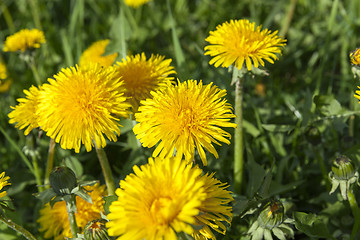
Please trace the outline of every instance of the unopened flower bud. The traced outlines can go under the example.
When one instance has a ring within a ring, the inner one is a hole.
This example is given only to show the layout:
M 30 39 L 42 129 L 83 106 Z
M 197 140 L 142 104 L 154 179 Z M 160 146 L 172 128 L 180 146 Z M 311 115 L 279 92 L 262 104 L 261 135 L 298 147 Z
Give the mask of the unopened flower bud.
M 355 174 L 355 172 L 356 172 L 353 164 L 350 160 L 350 159 L 345 156 L 340 156 L 335 159 L 332 166 L 332 172 L 334 173 L 334 177 L 339 180 L 348 180 L 352 178 Z
M 103 219 L 96 219 L 98 220 L 89 221 L 85 227 L 84 232 L 84 236 L 85 240 L 109 240 L 110 238 L 106 229 L 105 224 L 107 221 Z
M 359 175 L 350 159 L 345 156 L 340 156 L 335 159 L 332 166 L 332 170 L 329 174 L 329 177 L 332 183 L 332 188 L 330 192 L 331 195 L 338 187 L 340 187 L 340 191 L 342 196 L 344 200 L 347 200 L 348 194 L 350 190 L 351 192 L 350 188 L 352 184 L 358 181 Z
M 280 225 L 283 221 L 284 213 L 284 209 L 283 205 L 280 201 L 276 200 L 272 200 L 263 207 L 261 212 L 257 220 L 259 224 L 262 228 L 268 229 L 270 230 Z
M 52 171 L 49 177 L 50 184 L 54 192 L 58 195 L 63 196 L 71 193 L 72 189 L 74 189 L 77 185 L 77 180 L 75 174 L 70 168 L 66 167 L 55 167 Z

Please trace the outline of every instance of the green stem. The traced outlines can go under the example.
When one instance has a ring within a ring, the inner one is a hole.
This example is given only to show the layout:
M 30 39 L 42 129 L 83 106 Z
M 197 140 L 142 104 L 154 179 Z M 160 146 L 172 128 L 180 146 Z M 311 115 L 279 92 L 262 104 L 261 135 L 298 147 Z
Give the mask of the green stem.
M 126 59 L 127 53 L 126 39 L 125 32 L 125 22 L 124 9 L 125 7 L 123 3 L 122 6 L 120 8 L 120 26 L 121 24 L 120 31 L 120 35 L 121 53 L 122 58 Z
M 314 151 L 319 165 L 323 176 L 324 182 L 325 180 L 327 190 L 329 191 L 331 188 L 330 182 L 328 181 L 329 177 L 328 176 L 328 172 L 325 165 L 324 160 L 320 153 L 320 149 L 316 147 L 315 146 Z
M 239 70 L 234 66 L 233 73 L 232 82 L 235 82 L 235 116 L 236 114 L 235 122 L 237 126 L 234 133 L 234 188 L 236 193 L 241 194 L 241 188 L 243 180 L 243 168 L 244 164 L 243 153 L 243 131 L 242 114 L 243 88 L 242 81 L 243 79 L 239 77 Z
M 51 172 L 53 168 L 54 157 L 55 149 L 55 140 L 52 138 L 51 137 L 49 144 L 48 156 L 46 166 L 45 177 L 44 182 L 46 186 L 49 182 L 49 177 Z
M 281 29 L 279 33 L 279 36 L 285 36 L 287 33 L 290 26 L 291 21 L 293 17 L 297 1 L 298 0 L 291 0 L 291 2 L 288 10 L 287 13 L 284 24 L 283 24 Z
M 358 205 L 356 201 L 356 199 L 351 190 L 349 188 L 348 193 L 348 199 L 353 215 L 355 219 L 355 220 L 352 231 L 351 236 L 351 240 L 355 239 L 356 234 L 358 231 L 360 223 L 360 218 Z
M 4 216 L 0 216 L 0 221 L 7 225 L 10 228 L 19 233 L 27 239 L 30 240 L 36 240 L 36 238 L 27 230 L 21 226 L 17 224 L 10 219 L 5 218 Z
M 0 1 L 0 4 L 2 8 L 3 15 L 4 17 L 11 34 L 13 34 L 15 32 L 15 28 L 12 17 L 7 7 L 4 3 L 4 1 Z
M 41 82 L 39 74 L 35 65 L 35 62 L 31 62 L 30 64 L 29 62 L 29 65 L 33 73 L 35 80 L 36 83 L 39 87 L 41 84 Z
M 67 209 L 68 217 L 70 225 L 71 233 L 72 231 L 73 238 L 77 238 L 78 229 L 76 221 L 74 209 L 76 209 L 76 204 L 75 197 L 76 196 L 72 195 L 70 196 L 70 200 L 65 200 Z
M 30 2 L 31 10 L 35 25 L 39 30 L 42 30 L 42 27 L 39 15 L 38 5 L 39 7 L 39 5 L 37 0 L 30 0 Z
M 19 147 L 10 137 L 4 130 L 0 125 L 0 131 L 4 136 L 13 148 L 17 151 L 21 158 L 27 166 L 31 172 L 32 173 L 35 175 L 35 172 L 33 167 L 30 162 L 24 154 Z
M 107 188 L 109 196 L 110 195 L 115 195 L 115 185 L 112 173 L 108 159 L 105 152 L 103 148 L 99 148 L 97 147 L 95 142 L 94 142 L 96 150 L 97 155 L 103 172 Z
M 41 181 L 41 174 L 39 170 L 37 158 L 34 154 L 32 157 L 32 162 L 34 169 L 35 177 L 37 185 L 38 191 L 41 192 L 44 190 L 43 186 L 41 185 L 43 185 Z

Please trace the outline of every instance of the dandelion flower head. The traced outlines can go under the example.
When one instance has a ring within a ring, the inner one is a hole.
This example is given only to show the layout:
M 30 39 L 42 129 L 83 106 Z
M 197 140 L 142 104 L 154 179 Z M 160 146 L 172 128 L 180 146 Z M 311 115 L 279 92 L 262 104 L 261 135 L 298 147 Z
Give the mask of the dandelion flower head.
M 360 65 L 360 48 L 358 48 L 356 49 L 349 54 L 350 59 L 351 63 L 352 64 L 357 66 Z
M 232 207 L 228 204 L 234 200 L 231 195 L 231 192 L 225 189 L 229 186 L 225 183 L 223 183 L 214 177 L 215 173 L 208 173 L 201 176 L 201 178 L 205 183 L 204 187 L 206 195 L 206 197 L 202 204 L 200 208 L 200 214 L 196 216 L 196 223 L 195 225 L 199 226 L 193 234 L 193 237 L 197 240 L 216 239 L 216 238 L 211 229 L 215 230 L 217 232 L 225 235 L 226 231 L 226 226 L 222 223 L 225 222 L 230 226 L 232 219 Z
M 213 179 L 209 179 L 209 176 L 202 176 L 202 170 L 196 166 L 195 167 L 178 158 L 149 158 L 149 163 L 140 167 L 136 166 L 133 167 L 134 173 L 127 176 L 124 180 L 120 181 L 120 187 L 116 191 L 118 199 L 111 204 L 108 216 L 109 221 L 107 224 L 109 236 L 119 236 L 118 240 L 163 239 L 173 240 L 177 239 L 176 233 L 184 232 L 190 235 L 203 236 L 200 229 L 205 228 L 205 225 L 210 224 L 214 228 L 222 228 L 222 223 L 218 226 L 216 221 L 224 215 L 232 215 L 226 211 L 224 213 L 223 206 L 217 205 L 228 201 L 214 198 L 220 197 L 229 197 L 223 193 L 222 185 L 214 184 Z M 206 221 L 211 215 L 213 215 L 213 220 Z M 198 225 L 196 229 L 193 226 Z
M 102 66 L 111 66 L 115 60 L 119 53 L 115 53 L 104 56 L 104 55 L 106 48 L 110 41 L 109 39 L 104 39 L 106 40 L 100 40 L 95 42 L 83 52 L 81 56 L 79 61 L 79 65 L 81 66 L 90 62 L 94 63 L 98 63 Z
M 19 51 L 24 52 L 24 51 L 29 49 L 40 48 L 40 45 L 46 42 L 45 37 L 43 31 L 36 29 L 23 29 L 18 32 L 14 34 L 7 37 L 4 44 L 3 51 L 6 52 L 14 52 Z
M 28 135 L 32 129 L 39 127 L 38 120 L 36 113 L 38 108 L 39 100 L 39 96 L 41 95 L 42 91 L 38 88 L 32 85 L 29 90 L 24 90 L 26 97 L 17 99 L 19 103 L 14 107 L 10 107 L 14 110 L 8 114 L 9 119 L 10 117 L 9 123 L 12 124 L 16 123 L 15 127 L 19 128 L 20 130 L 26 128 L 23 135 Z
M 84 66 L 67 68 L 62 70 L 52 78 L 48 79 L 49 84 L 42 84 L 42 92 L 37 110 L 38 123 L 48 136 L 52 138 L 65 149 L 73 149 L 77 152 L 79 152 L 81 144 L 84 144 L 87 151 L 91 150 L 95 143 L 97 147 L 105 147 L 106 143 L 104 135 L 110 140 L 115 141 L 120 133 L 119 117 L 126 117 L 130 106 L 127 102 L 124 96 L 124 91 L 123 82 L 116 75 L 112 67 L 103 67 L 98 64 L 88 64 Z
M 1 82 L 0 80 L 0 93 L 8 92 L 11 86 L 13 81 L 11 79 L 7 79 L 7 80 Z
M 1 84 L 2 80 L 6 80 L 7 78 L 7 69 L 5 64 L 1 62 L 0 63 L 0 82 Z
M 11 178 L 9 176 L 5 176 L 5 172 L 2 172 L 0 175 L 0 191 L 5 187 L 5 186 L 10 185 L 12 184 L 7 181 L 8 180 Z M 1 191 L 3 192 L 0 192 L 0 198 L 4 197 L 8 194 L 7 193 L 6 191 Z
M 133 56 L 127 56 L 127 58 L 122 60 L 122 62 L 117 62 L 115 68 L 122 80 L 124 81 L 126 90 L 126 96 L 131 97 L 130 101 L 133 107 L 133 111 L 136 112 L 138 108 L 140 101 L 151 97 L 150 92 L 162 89 L 167 87 L 167 86 L 174 78 L 168 76 L 171 74 L 176 74 L 174 67 L 170 66 L 172 59 L 167 59 L 163 56 L 155 55 L 151 55 L 150 59 L 146 59 L 145 53 L 141 53 Z
M 124 0 L 125 4 L 130 7 L 136 8 L 140 7 L 140 6 L 145 4 L 149 2 L 151 0 Z
M 357 98 L 359 100 L 360 100 L 360 90 L 356 90 L 354 95 L 356 99 Z M 360 86 L 357 86 L 358 89 L 360 89 Z M 360 103 L 360 102 L 359 102 L 359 103 Z
M 67 210 L 65 200 L 60 202 L 56 202 L 52 208 L 48 202 L 40 211 L 40 216 L 37 221 L 41 226 L 39 230 L 44 233 L 44 238 L 53 238 L 56 240 L 61 240 L 67 237 L 71 239 L 72 235 L 68 218 Z M 77 211 L 75 214 L 76 222 L 81 232 L 83 231 L 86 224 L 90 221 L 101 218 L 101 212 L 103 212 L 103 206 L 106 201 L 102 198 L 108 194 L 105 189 L 105 185 L 101 185 L 101 187 L 98 183 L 93 186 L 86 186 L 84 187 L 90 196 L 92 200 L 92 204 L 77 196 L 76 197 L 76 203 Z
M 230 144 L 231 135 L 220 127 L 236 127 L 236 124 L 229 121 L 236 116 L 232 112 L 232 108 L 225 98 L 226 94 L 226 90 L 221 90 L 216 86 L 211 83 L 207 85 L 203 85 L 202 81 L 189 80 L 177 85 L 169 85 L 169 87 L 152 93 L 153 98 L 149 98 L 141 102 L 138 113 L 135 113 L 135 117 L 138 122 L 134 127 L 133 131 L 144 147 L 152 147 L 158 144 L 153 153 L 153 157 L 159 156 L 163 158 L 167 156 L 171 156 L 176 149 L 176 156 L 181 158 L 184 154 L 186 161 L 192 161 L 197 150 L 204 165 L 208 165 L 204 148 L 218 158 L 218 154 L 213 144 L 221 145 L 219 142 Z
M 210 31 L 210 35 L 205 40 L 211 45 L 205 46 L 205 55 L 209 55 L 213 58 L 208 62 L 216 67 L 222 66 L 223 67 L 228 67 L 234 63 L 236 68 L 241 69 L 245 63 L 248 70 L 250 71 L 253 64 L 256 69 L 259 65 L 264 66 L 264 60 L 265 60 L 271 63 L 278 59 L 277 54 L 281 54 L 282 47 L 285 47 L 286 40 L 277 36 L 277 31 L 273 32 L 267 29 L 261 30 L 261 26 L 255 27 L 255 23 L 252 23 L 248 20 L 243 19 L 241 20 L 230 20 L 230 22 L 226 22 L 218 26 L 215 31 Z

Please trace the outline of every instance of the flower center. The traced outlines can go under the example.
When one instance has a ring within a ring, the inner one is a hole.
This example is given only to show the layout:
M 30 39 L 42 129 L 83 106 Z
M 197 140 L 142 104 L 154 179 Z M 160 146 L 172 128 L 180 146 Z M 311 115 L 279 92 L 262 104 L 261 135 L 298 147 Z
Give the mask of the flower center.
M 166 224 L 166 225 L 170 222 L 176 217 L 177 213 L 176 208 L 174 205 L 173 200 L 169 197 L 159 197 L 152 202 L 150 209 L 151 214 L 153 217 L 154 221 L 155 221 L 159 224 L 163 225 Z

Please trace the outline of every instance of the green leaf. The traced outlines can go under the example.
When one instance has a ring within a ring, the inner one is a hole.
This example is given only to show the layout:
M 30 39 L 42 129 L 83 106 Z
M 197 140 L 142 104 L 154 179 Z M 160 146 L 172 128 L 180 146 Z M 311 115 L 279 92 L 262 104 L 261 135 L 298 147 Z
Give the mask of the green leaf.
M 74 172 L 77 177 L 79 177 L 83 175 L 83 168 L 81 162 L 76 158 L 72 156 L 67 156 L 69 157 L 65 157 L 64 162 L 65 166 L 69 167 Z
M 261 133 L 253 124 L 245 120 L 243 120 L 243 126 L 244 130 L 255 138 L 259 136 Z
M 86 201 L 92 204 L 93 203 L 90 195 L 88 195 L 82 188 L 78 188 L 75 192 L 74 190 L 77 188 L 73 189 L 72 193 L 73 193 L 78 196 L 85 200 Z
M 248 191 L 248 195 L 251 197 L 253 197 L 263 183 L 263 182 L 265 175 L 265 171 L 262 166 L 261 166 L 254 161 L 255 160 L 250 160 L 249 163 L 249 178 Z
M 47 189 L 39 193 L 34 194 L 35 197 L 41 200 L 42 203 L 44 204 L 48 202 L 53 198 L 57 195 L 56 194 L 53 190 L 54 189 L 51 188 Z
M 316 215 L 311 213 L 309 214 L 302 212 L 294 212 L 293 216 L 295 221 L 295 227 L 300 231 L 306 234 L 307 236 L 315 238 L 335 239 L 329 232 L 322 218 Z
M 317 110 L 322 114 L 326 116 L 329 116 L 339 114 L 342 109 L 341 104 L 335 99 L 333 95 L 318 95 L 314 97 L 314 102 L 316 105 Z
M 270 124 L 262 124 L 262 127 L 266 130 L 272 132 L 288 132 L 293 130 L 294 128 L 294 126 L 290 125 L 286 125 Z
M 119 198 L 115 195 L 112 195 L 104 197 L 105 202 L 104 206 L 104 210 L 106 215 L 110 213 L 109 208 L 112 202 L 116 201 Z

